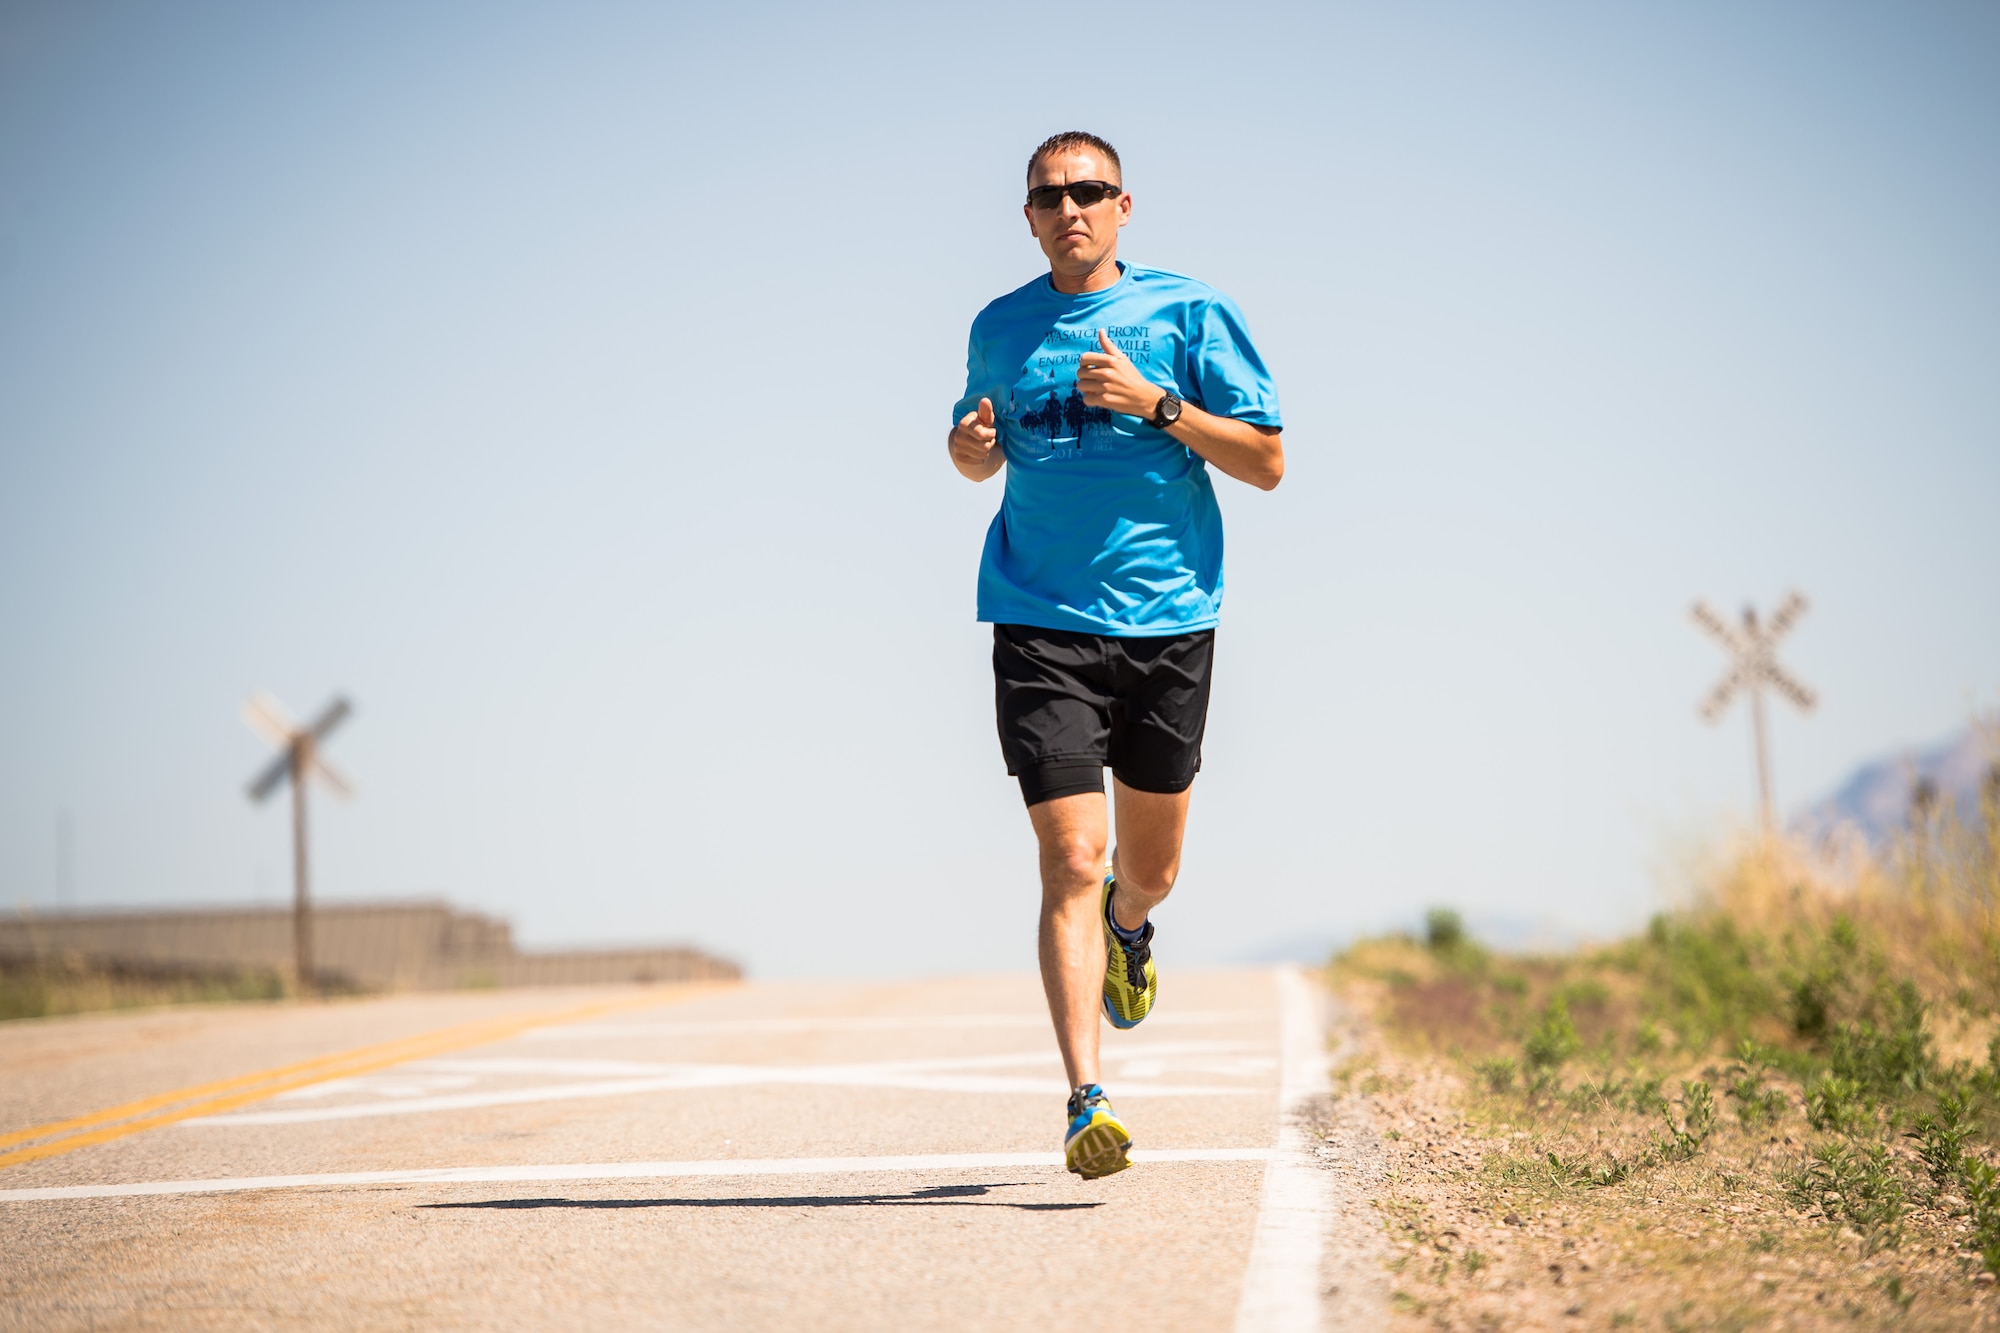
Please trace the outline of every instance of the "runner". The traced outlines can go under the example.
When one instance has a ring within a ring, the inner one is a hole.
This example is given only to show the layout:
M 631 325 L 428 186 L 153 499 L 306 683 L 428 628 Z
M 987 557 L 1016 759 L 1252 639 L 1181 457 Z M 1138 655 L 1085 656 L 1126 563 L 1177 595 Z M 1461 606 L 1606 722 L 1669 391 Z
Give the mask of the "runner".
M 1043 983 L 1071 1088 L 1064 1153 L 1069 1170 L 1091 1179 L 1126 1168 L 1132 1139 L 1099 1085 L 1098 1011 L 1121 1029 L 1143 1021 L 1157 994 L 1150 913 L 1173 889 L 1204 728 L 1222 581 L 1223 531 L 1207 467 L 1268 491 L 1283 477 L 1281 426 L 1276 391 L 1233 303 L 1209 286 L 1180 275 L 1119 262 L 1118 236 L 1133 214 L 1116 150 L 1097 135 L 1071 131 L 1048 138 L 1030 158 L 1025 216 L 1051 271 L 982 309 L 971 327 L 966 394 L 956 406 L 948 453 L 961 475 L 981 482 L 1008 468 L 1001 506 L 987 534 L 978 583 L 978 619 L 993 624 L 998 731 L 1008 773 L 1018 779 L 1039 844 L 1043 893 L 1038 946 Z M 1117 842 L 1108 866 L 1104 767 L 1112 768 Z

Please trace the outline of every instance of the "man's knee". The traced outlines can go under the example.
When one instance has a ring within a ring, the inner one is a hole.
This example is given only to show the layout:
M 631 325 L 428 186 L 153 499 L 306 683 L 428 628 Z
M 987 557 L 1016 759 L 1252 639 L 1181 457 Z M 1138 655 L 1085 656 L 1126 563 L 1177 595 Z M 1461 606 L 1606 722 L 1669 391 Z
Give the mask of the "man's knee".
M 1045 875 L 1068 884 L 1096 883 L 1103 875 L 1105 840 L 1086 831 L 1066 830 L 1042 839 L 1041 854 Z
M 1177 881 L 1180 859 L 1178 848 L 1167 851 L 1149 851 L 1145 849 L 1130 849 L 1121 845 L 1117 855 L 1117 871 L 1120 883 L 1147 898 L 1157 899 L 1165 897 L 1172 889 Z

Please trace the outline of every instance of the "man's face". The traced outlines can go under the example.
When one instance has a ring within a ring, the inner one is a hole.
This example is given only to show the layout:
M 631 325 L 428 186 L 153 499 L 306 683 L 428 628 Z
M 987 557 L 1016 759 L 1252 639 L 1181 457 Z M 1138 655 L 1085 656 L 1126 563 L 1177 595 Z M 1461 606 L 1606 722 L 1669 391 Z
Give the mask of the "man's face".
M 1053 271 L 1067 275 L 1085 275 L 1096 269 L 1115 252 L 1118 230 L 1130 220 L 1132 197 L 1122 192 L 1083 209 L 1065 194 L 1054 209 L 1024 205 L 1025 216 Z M 1061 185 L 1084 181 L 1121 182 L 1117 171 L 1094 152 L 1086 149 L 1048 155 L 1036 164 L 1028 181 L 1030 189 L 1044 185 Z

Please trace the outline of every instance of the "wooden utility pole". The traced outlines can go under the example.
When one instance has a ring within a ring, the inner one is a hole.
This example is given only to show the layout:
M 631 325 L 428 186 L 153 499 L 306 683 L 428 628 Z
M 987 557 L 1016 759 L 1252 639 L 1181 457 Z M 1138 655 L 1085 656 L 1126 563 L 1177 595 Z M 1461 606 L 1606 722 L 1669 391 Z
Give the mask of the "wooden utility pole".
M 300 995 L 311 995 L 315 989 L 309 874 L 306 789 L 308 776 L 316 776 L 343 798 L 352 794 L 352 785 L 318 755 L 319 743 L 353 711 L 345 697 L 335 697 L 310 726 L 300 727 L 293 722 L 282 706 L 268 694 L 260 694 L 245 704 L 243 714 L 248 723 L 283 751 L 249 786 L 250 799 L 261 802 L 288 779 L 291 785 L 293 822 L 295 982 Z
M 1815 693 L 1788 673 L 1775 659 L 1775 647 L 1810 606 L 1805 597 L 1796 591 L 1788 593 L 1765 626 L 1752 606 L 1745 606 L 1740 627 L 1733 626 L 1704 602 L 1697 602 L 1691 610 L 1695 622 L 1721 642 L 1733 657 L 1729 670 L 1699 705 L 1699 716 L 1711 723 L 1718 721 L 1738 692 L 1748 693 L 1752 723 L 1758 794 L 1758 818 L 1760 830 L 1767 835 L 1775 829 L 1775 808 L 1764 703 L 1764 687 L 1773 688 L 1804 712 L 1816 707 Z

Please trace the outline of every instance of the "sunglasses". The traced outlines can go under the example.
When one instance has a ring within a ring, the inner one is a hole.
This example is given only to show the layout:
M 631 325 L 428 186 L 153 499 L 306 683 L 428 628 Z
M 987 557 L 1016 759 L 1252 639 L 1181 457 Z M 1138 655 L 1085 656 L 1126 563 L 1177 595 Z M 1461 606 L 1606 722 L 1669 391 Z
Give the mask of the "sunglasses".
M 1030 189 L 1027 194 L 1027 204 L 1036 210 L 1052 211 L 1060 208 L 1062 199 L 1066 196 L 1083 209 L 1093 206 L 1108 198 L 1115 198 L 1123 192 L 1119 185 L 1101 181 L 1080 181 L 1062 185 L 1046 185 Z

